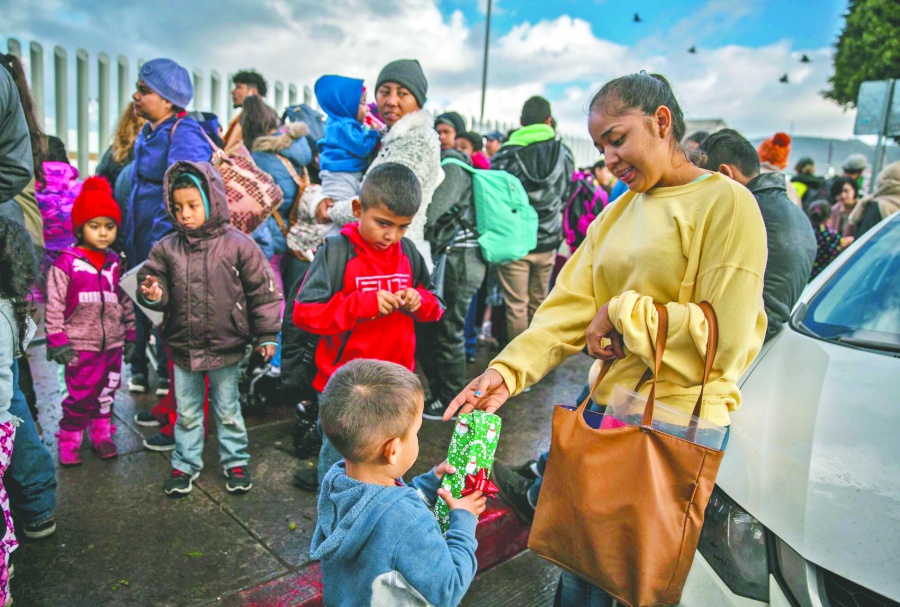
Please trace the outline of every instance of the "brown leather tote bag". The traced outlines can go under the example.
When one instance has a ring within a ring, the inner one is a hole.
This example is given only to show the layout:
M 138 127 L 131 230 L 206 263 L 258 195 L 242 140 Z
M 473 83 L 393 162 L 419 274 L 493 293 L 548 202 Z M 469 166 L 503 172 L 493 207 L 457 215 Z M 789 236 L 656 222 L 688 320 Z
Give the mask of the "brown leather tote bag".
M 554 410 L 551 447 L 528 545 L 535 553 L 599 587 L 628 607 L 641 607 L 678 604 L 697 547 L 706 508 L 724 452 L 658 431 L 651 427 L 656 390 L 668 328 L 667 308 L 656 304 L 659 320 L 655 351 L 655 370 L 641 425 L 595 431 L 584 420 L 587 399 L 576 411 L 559 406 Z M 718 338 L 716 319 L 712 306 L 704 301 L 700 305 L 708 319 L 709 335 L 703 378 L 705 386 L 714 360 Z M 702 389 L 692 415 L 699 417 L 703 394 Z M 606 364 L 594 385 L 595 389 L 610 368 Z M 687 435 L 696 436 L 695 422 Z

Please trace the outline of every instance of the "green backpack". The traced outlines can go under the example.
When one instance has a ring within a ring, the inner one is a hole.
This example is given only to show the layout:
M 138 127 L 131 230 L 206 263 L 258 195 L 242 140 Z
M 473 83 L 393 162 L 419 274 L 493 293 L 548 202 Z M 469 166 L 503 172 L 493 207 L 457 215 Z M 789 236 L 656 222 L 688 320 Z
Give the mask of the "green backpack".
M 454 158 L 447 158 L 442 161 L 442 166 L 453 164 L 472 174 L 478 239 L 485 261 L 494 264 L 502 264 L 521 259 L 537 245 L 538 217 L 519 179 L 506 171 L 476 169 Z

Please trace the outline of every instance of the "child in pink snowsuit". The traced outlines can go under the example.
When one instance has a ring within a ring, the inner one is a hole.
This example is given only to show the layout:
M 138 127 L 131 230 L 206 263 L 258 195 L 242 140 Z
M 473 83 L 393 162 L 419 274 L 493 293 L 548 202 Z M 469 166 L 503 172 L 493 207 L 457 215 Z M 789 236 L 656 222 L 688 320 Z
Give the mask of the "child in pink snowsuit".
M 120 385 L 123 354 L 130 355 L 136 338 L 133 307 L 130 299 L 118 288 L 123 265 L 118 255 L 109 249 L 114 242 L 122 216 L 109 185 L 103 177 L 93 177 L 86 181 L 72 208 L 72 226 L 79 243 L 61 252 L 48 273 L 46 313 L 47 357 L 65 366 L 65 377 L 69 396 L 63 400 L 58 446 L 60 465 L 81 465 L 80 448 L 84 429 L 88 427 L 92 449 L 103 459 L 115 457 L 118 449 L 112 440 L 114 428 L 110 422 L 115 391 Z

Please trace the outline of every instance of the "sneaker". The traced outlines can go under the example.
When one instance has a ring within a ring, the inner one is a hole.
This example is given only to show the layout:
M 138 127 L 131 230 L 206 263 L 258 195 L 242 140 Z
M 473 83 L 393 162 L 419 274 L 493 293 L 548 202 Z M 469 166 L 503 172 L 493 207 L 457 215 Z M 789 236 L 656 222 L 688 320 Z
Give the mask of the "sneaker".
M 166 481 L 164 487 L 164 494 L 177 497 L 186 495 L 190 493 L 192 489 L 192 484 L 199 476 L 199 471 L 189 475 L 177 469 L 173 469 L 171 475 Z
M 444 412 L 445 412 L 446 408 L 439 400 L 435 399 L 425 404 L 423 412 L 423 419 L 435 421 L 442 421 Z M 452 419 L 454 419 L 458 416 L 454 415 Z
M 137 425 L 147 427 L 157 427 L 161 425 L 160 421 L 149 411 L 148 411 L 138 413 L 134 416 L 134 420 Z
M 53 517 L 39 523 L 23 525 L 23 533 L 25 538 L 32 540 L 42 539 L 51 535 L 56 532 L 57 526 L 56 519 Z
M 155 392 L 156 396 L 163 396 L 167 395 L 170 389 L 170 380 L 166 378 L 159 378 L 157 384 Z
M 139 373 L 131 376 L 128 381 L 128 391 L 134 393 L 146 393 L 148 390 L 148 381 L 145 375 Z
M 318 480 L 318 471 L 316 466 L 301 469 L 296 471 L 293 476 L 294 485 L 305 491 L 312 493 L 316 493 L 319 487 Z
M 146 449 L 163 452 L 166 451 L 170 451 L 175 449 L 175 441 L 174 437 L 167 436 L 159 432 L 158 433 L 148 438 L 143 440 L 143 444 Z
M 525 478 L 535 480 L 541 477 L 537 468 L 537 460 L 532 459 L 516 467 L 512 468 L 516 473 Z
M 225 476 L 227 477 L 226 490 L 231 493 L 242 494 L 248 492 L 253 486 L 251 477 L 247 466 L 237 466 L 224 471 Z
M 533 521 L 535 510 L 528 499 L 528 491 L 535 481 L 520 475 L 512 468 L 499 461 L 495 460 L 491 479 L 497 486 L 501 497 L 518 515 L 523 521 L 529 524 Z

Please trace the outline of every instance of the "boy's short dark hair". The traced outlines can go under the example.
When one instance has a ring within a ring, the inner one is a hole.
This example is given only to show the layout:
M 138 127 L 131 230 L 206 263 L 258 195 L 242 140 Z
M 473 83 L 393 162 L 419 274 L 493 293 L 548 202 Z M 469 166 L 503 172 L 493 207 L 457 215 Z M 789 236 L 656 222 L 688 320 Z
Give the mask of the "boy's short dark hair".
M 528 126 L 536 124 L 545 123 L 551 116 L 551 106 L 549 101 L 540 96 L 533 96 L 524 103 L 520 118 L 521 126 Z
M 361 205 L 364 210 L 380 205 L 396 215 L 404 217 L 413 217 L 417 212 L 420 206 L 422 198 L 422 188 L 419 180 L 413 171 L 404 165 L 394 162 L 388 162 L 371 169 L 366 175 L 361 187 L 360 198 Z
M 474 152 L 478 152 L 483 150 L 483 138 L 481 134 L 473 131 L 469 131 L 457 134 L 457 139 L 463 139 L 469 142 L 472 146 Z
M 399 364 L 371 359 L 355 359 L 340 367 L 331 377 L 320 398 L 320 414 L 323 431 L 340 455 L 349 462 L 358 463 L 369 461 L 386 441 L 404 436 L 419 414 L 419 401 L 424 391 L 417 376 Z
M 717 171 L 719 166 L 723 164 L 736 166 L 745 177 L 751 178 L 760 173 L 760 161 L 757 151 L 749 141 L 733 129 L 723 129 L 709 135 L 699 146 L 705 157 L 702 163 L 707 170 Z
M 242 70 L 235 73 L 232 77 L 232 82 L 235 84 L 244 84 L 250 86 L 254 86 L 257 90 L 260 96 L 265 97 L 267 93 L 267 84 L 265 78 L 258 72 L 254 70 Z

